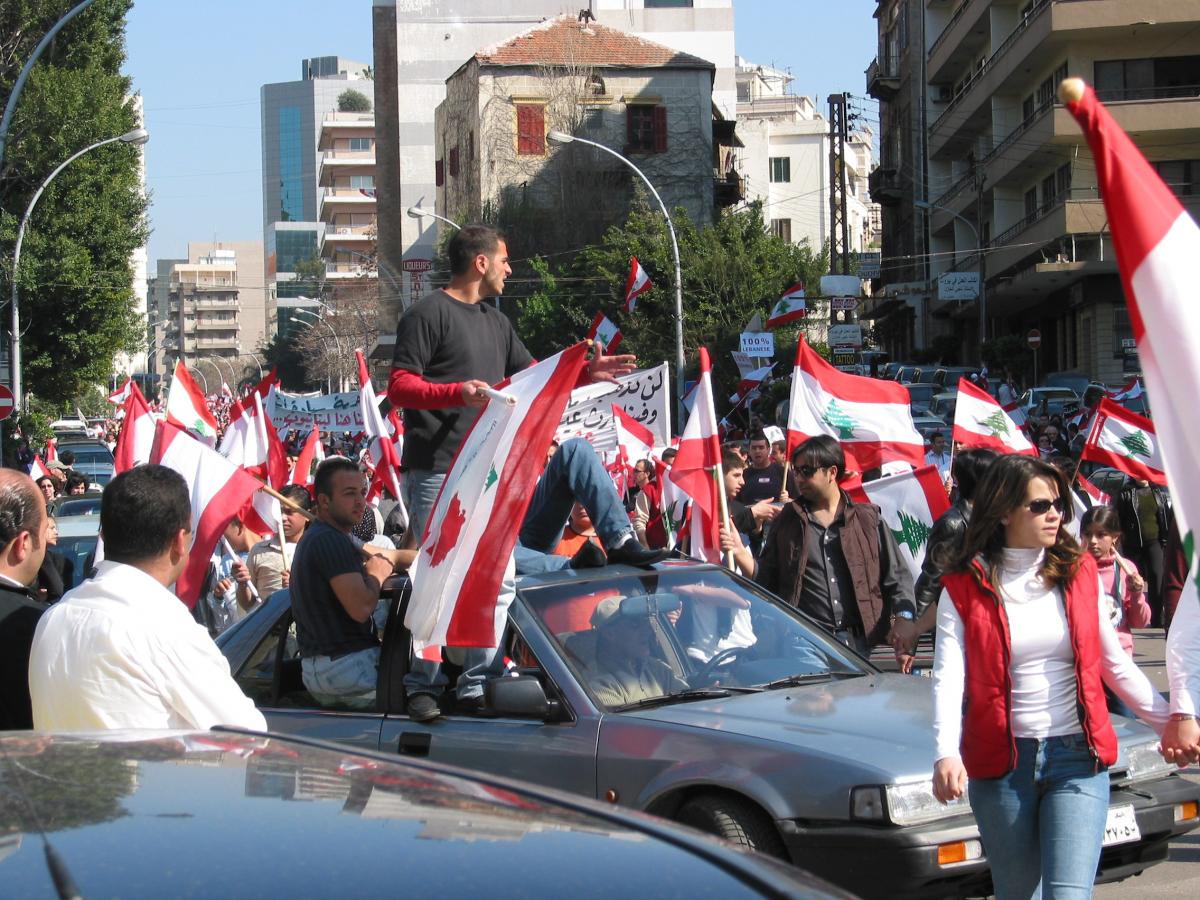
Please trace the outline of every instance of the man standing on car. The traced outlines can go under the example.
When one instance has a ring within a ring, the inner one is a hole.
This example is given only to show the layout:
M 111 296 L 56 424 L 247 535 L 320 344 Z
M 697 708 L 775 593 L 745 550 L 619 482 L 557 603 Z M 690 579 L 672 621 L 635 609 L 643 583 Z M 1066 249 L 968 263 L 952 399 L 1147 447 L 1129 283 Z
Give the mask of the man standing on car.
M 509 319 L 484 300 L 502 295 L 506 278 L 511 274 L 505 237 L 493 228 L 469 224 L 455 233 L 446 248 L 452 276 L 447 286 L 427 294 L 399 318 L 388 395 L 393 405 L 403 410 L 405 437 L 402 459 L 404 500 L 410 518 L 410 530 L 419 544 L 439 491 L 462 440 L 487 400 L 485 389 L 532 364 L 533 359 L 516 334 Z M 437 701 L 446 684 L 438 663 L 412 657 L 406 683 L 409 716 L 424 722 L 441 715 Z M 471 649 L 464 652 L 464 677 L 459 684 L 458 701 L 476 705 L 482 698 L 483 682 L 489 673 L 500 674 L 495 649 Z M 605 356 L 597 350 L 589 366 L 590 379 L 610 381 L 633 370 L 634 356 Z M 500 602 L 511 597 L 512 585 L 504 585 Z
M 69 592 L 43 615 L 35 634 L 29 667 L 34 726 L 41 731 L 84 731 L 110 729 L 210 728 L 219 724 L 265 731 L 265 720 L 230 675 L 229 665 L 204 628 L 196 623 L 185 605 L 169 589 L 186 567 L 192 540 L 190 491 L 182 476 L 168 467 L 146 464 L 130 469 L 110 481 L 101 497 L 100 524 L 105 556 L 95 576 Z
M 782 509 L 769 534 L 759 562 L 758 582 L 826 627 L 841 642 L 862 653 L 887 640 L 898 653 L 910 652 L 916 641 L 914 592 L 911 575 L 900 557 L 895 538 L 874 505 L 855 503 L 837 484 L 847 465 L 840 444 L 831 436 L 821 435 L 808 439 L 795 450 L 792 460 L 800 497 Z

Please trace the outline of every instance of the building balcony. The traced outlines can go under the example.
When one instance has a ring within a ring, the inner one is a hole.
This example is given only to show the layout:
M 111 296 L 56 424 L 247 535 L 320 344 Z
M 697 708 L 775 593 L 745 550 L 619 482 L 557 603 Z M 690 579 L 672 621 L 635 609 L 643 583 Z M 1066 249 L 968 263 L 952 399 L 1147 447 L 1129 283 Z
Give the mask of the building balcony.
M 357 263 L 335 262 L 326 262 L 326 277 L 330 279 L 340 279 L 373 278 L 377 277 L 377 272 L 370 268 L 367 260 Z
M 930 82 L 949 80 L 954 72 L 962 71 L 985 50 L 990 38 L 989 0 L 961 0 L 951 17 L 931 45 L 927 57 L 927 77 Z
M 992 250 L 988 258 L 989 277 L 1000 274 L 1016 266 L 1028 257 L 1051 258 L 1059 255 L 1058 244 L 1075 236 L 1100 234 L 1109 228 L 1107 215 L 1101 199 L 1061 199 L 1056 203 L 1044 205 L 1023 218 L 995 237 L 990 243 Z
M 883 206 L 893 206 L 902 202 L 906 192 L 906 188 L 901 182 L 898 169 L 879 166 L 871 172 L 868 178 L 869 192 L 872 201 Z
M 736 172 L 729 172 L 723 176 L 714 174 L 714 202 L 717 207 L 724 208 L 737 204 L 745 199 L 744 182 L 741 176 Z
M 204 321 L 202 320 L 195 323 L 194 328 L 198 331 L 220 331 L 237 333 L 239 329 L 239 325 L 236 320 L 228 321 Z
M 887 101 L 893 99 L 899 92 L 901 84 L 898 59 L 894 57 L 884 57 L 882 64 L 879 58 L 874 59 L 866 71 L 866 90 L 869 96 L 879 100 Z
M 370 208 L 374 208 L 376 201 L 374 189 L 347 188 L 339 188 L 325 187 L 320 197 L 318 213 L 319 217 L 322 221 L 328 221 L 326 210 L 340 209 L 344 210 Z

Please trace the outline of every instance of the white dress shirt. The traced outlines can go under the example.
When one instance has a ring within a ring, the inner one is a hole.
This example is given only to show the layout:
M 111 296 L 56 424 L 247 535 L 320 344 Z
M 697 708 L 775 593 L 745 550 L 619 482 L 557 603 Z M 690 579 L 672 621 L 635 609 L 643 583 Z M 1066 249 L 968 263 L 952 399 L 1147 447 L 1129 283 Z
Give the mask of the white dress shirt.
M 998 586 L 1010 632 L 1011 726 L 1014 737 L 1041 738 L 1080 732 L 1074 659 L 1060 589 L 1047 589 L 1039 574 L 1045 551 L 1005 549 Z M 943 591 L 938 606 L 934 674 L 935 709 L 934 726 L 938 759 L 959 756 L 965 676 L 964 625 L 947 591 Z M 1125 651 L 1105 610 L 1106 599 L 1101 585 L 1099 601 L 1101 609 L 1099 629 L 1103 681 L 1159 734 L 1167 722 L 1168 706 Z
M 1170 687 L 1170 708 L 1172 713 L 1200 714 L 1200 604 L 1197 600 L 1194 587 L 1188 585 L 1182 593 L 1170 627 L 1167 643 L 1166 663 Z M 1193 580 L 1190 572 L 1187 580 Z
M 80 731 L 133 728 L 157 729 L 206 728 L 221 724 L 266 731 L 265 719 L 231 677 L 229 665 L 204 628 L 195 622 L 183 603 L 155 579 L 135 567 L 106 560 L 99 565 L 97 575 L 66 594 L 41 617 L 32 644 L 29 679 L 35 729 L 46 731 Z

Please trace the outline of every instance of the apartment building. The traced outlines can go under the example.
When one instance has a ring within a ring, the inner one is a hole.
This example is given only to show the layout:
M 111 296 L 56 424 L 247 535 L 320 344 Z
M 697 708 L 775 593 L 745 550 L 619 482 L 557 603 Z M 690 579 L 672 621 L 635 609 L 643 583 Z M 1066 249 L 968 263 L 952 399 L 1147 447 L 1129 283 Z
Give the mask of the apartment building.
M 933 283 L 943 271 L 980 271 L 978 247 L 982 246 L 987 335 L 1023 334 L 1035 326 L 1042 332 L 1041 370 L 1079 370 L 1098 380 L 1116 382 L 1138 365 L 1132 350 L 1132 336 L 1092 158 L 1073 117 L 1057 102 L 1057 85 L 1066 76 L 1079 76 L 1093 84 L 1102 100 L 1193 213 L 1200 207 L 1200 61 L 1191 38 L 1200 22 L 1200 0 L 1020 0 L 928 0 L 924 5 L 925 53 L 916 59 L 923 69 L 928 122 L 924 148 L 928 171 L 927 201 L 930 262 L 930 313 L 961 326 L 966 357 L 977 357 L 979 303 L 937 299 Z M 881 27 L 894 8 L 918 4 L 879 3 Z

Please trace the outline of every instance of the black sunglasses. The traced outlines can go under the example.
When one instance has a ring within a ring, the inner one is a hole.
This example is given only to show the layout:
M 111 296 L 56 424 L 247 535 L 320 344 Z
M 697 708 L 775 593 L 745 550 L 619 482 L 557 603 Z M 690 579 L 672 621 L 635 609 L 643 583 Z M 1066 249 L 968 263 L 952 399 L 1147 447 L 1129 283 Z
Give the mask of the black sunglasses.
M 812 478 L 815 473 L 829 467 L 825 466 L 820 466 L 802 465 L 796 467 L 795 471 L 804 478 L 808 479 Z
M 1057 513 L 1063 513 L 1065 507 L 1063 499 L 1061 497 L 1051 500 L 1042 498 L 1030 502 L 1025 506 L 1032 514 L 1039 516 L 1044 515 L 1053 507 Z

